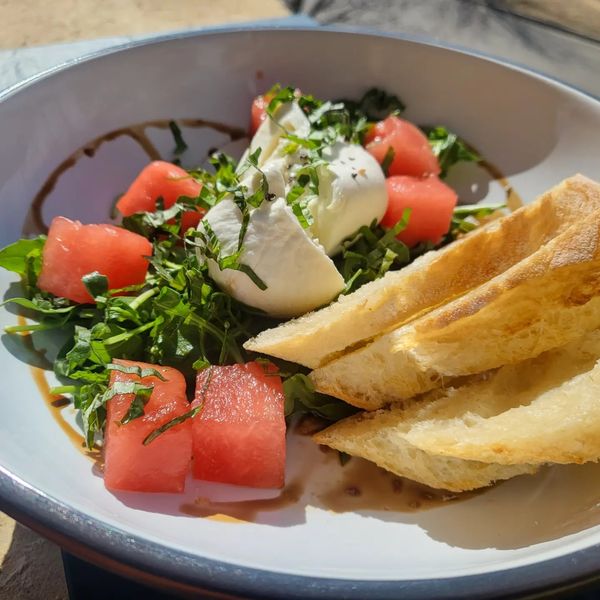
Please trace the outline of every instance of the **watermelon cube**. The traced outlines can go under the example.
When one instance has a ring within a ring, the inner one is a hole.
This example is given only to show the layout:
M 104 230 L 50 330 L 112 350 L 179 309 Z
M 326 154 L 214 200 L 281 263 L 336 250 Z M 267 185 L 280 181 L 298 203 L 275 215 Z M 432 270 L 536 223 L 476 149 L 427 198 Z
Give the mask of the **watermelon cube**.
M 138 175 L 124 195 L 119 199 L 116 205 L 117 210 L 124 216 L 129 216 L 137 212 L 152 212 L 156 210 L 157 199 L 162 198 L 165 208 L 169 208 L 182 196 L 193 198 L 197 197 L 201 191 L 202 185 L 191 177 L 185 170 L 178 166 L 165 161 L 153 161 L 145 167 Z M 204 214 L 203 210 L 186 211 L 182 218 L 182 231 L 184 232 L 191 227 L 196 227 Z
M 155 369 L 165 378 L 165 382 L 154 376 L 141 377 L 134 375 L 112 370 L 110 381 L 111 385 L 116 382 L 137 382 L 154 387 L 144 410 L 144 415 L 123 424 L 119 423 L 127 413 L 134 394 L 119 394 L 108 400 L 104 448 L 105 465 L 104 472 L 104 482 L 107 489 L 112 490 L 154 492 L 182 492 L 190 465 L 192 453 L 192 424 L 190 418 L 172 427 L 147 444 L 143 444 L 144 439 L 158 428 L 191 409 L 186 396 L 186 381 L 177 369 L 138 362 L 114 359 L 114 364 Z
M 193 420 L 192 430 L 193 440 L 193 476 L 198 479 L 261 488 L 281 488 L 284 484 L 286 426 L 284 412 L 284 397 L 281 379 L 276 372 L 256 362 L 241 365 L 211 367 L 200 372 L 197 377 L 196 395 L 192 405 L 204 407 Z
M 40 289 L 79 303 L 92 303 L 93 299 L 82 282 L 82 277 L 95 271 L 107 277 L 110 289 L 116 289 L 144 282 L 148 267 L 148 261 L 144 257 L 152 255 L 152 243 L 142 236 L 119 227 L 107 224 L 96 224 L 84 225 L 77 221 L 72 221 L 63 217 L 55 217 L 51 224 L 43 251 L 41 271 L 37 283 Z

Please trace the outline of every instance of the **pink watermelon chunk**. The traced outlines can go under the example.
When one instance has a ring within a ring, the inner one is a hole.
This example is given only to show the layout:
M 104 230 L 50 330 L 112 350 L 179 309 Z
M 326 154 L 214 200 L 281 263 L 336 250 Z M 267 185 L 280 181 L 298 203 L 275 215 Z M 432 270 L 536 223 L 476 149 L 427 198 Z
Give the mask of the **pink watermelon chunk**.
M 262 364 L 252 362 L 242 365 L 214 367 L 201 371 L 197 377 L 196 396 L 192 406 L 203 404 L 203 408 L 193 421 L 193 476 L 198 479 L 261 488 L 281 488 L 284 484 L 285 456 L 285 436 L 284 397 L 281 379 L 274 371 L 266 372 Z
M 117 202 L 116 207 L 123 216 L 129 216 L 137 212 L 153 212 L 156 208 L 156 203 L 159 198 L 163 199 L 165 208 L 169 208 L 182 196 L 194 198 L 199 195 L 202 185 L 191 177 L 183 168 L 165 161 L 153 161 L 140 172 L 127 191 Z M 191 227 L 196 227 L 204 214 L 203 210 L 199 209 L 198 211 L 186 211 L 182 218 L 182 232 Z
M 167 381 L 162 381 L 156 376 L 141 377 L 113 370 L 110 380 L 111 385 L 115 382 L 137 382 L 154 387 L 144 411 L 144 415 L 123 425 L 120 422 L 126 414 L 133 398 L 133 394 L 118 394 L 108 401 L 104 448 L 105 465 L 104 480 L 106 488 L 110 490 L 154 492 L 182 492 L 190 465 L 192 453 L 192 423 L 189 419 L 167 430 L 148 444 L 143 446 L 143 440 L 159 427 L 191 410 L 186 395 L 186 384 L 183 375 L 173 368 L 115 359 L 114 364 L 156 369 Z
M 149 262 L 143 257 L 152 255 L 152 243 L 142 236 L 119 227 L 106 224 L 83 225 L 78 221 L 72 221 L 63 217 L 57 217 L 53 219 L 43 251 L 41 272 L 37 282 L 41 290 L 81 303 L 92 303 L 93 299 L 81 280 L 83 276 L 96 271 L 108 277 L 109 289 L 116 289 L 144 282 Z

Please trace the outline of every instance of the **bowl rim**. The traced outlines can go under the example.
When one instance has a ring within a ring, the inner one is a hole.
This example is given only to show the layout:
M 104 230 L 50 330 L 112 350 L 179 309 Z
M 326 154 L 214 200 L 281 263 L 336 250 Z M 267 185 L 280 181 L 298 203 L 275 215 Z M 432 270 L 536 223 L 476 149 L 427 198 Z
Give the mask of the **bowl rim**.
M 219 598 L 269 598 L 333 599 L 337 598 L 383 600 L 401 597 L 407 600 L 448 600 L 458 598 L 497 598 L 565 592 L 600 581 L 600 543 L 561 556 L 524 566 L 480 574 L 432 579 L 392 580 L 351 580 L 289 574 L 240 566 L 173 549 L 132 534 L 92 517 L 37 489 L 0 464 L 0 508 L 17 520 L 81 558 L 120 575 L 183 594 L 203 592 Z M 236 35 L 241 33 L 289 31 L 320 35 L 346 35 L 395 39 L 465 55 L 522 73 L 600 106 L 600 101 L 590 93 L 523 65 L 456 45 L 437 42 L 423 36 L 374 31 L 366 28 L 332 26 L 262 25 L 249 26 L 245 24 L 171 33 L 132 41 L 100 50 L 63 62 L 0 91 L 0 103 L 51 76 L 78 65 L 137 48 L 195 37 Z

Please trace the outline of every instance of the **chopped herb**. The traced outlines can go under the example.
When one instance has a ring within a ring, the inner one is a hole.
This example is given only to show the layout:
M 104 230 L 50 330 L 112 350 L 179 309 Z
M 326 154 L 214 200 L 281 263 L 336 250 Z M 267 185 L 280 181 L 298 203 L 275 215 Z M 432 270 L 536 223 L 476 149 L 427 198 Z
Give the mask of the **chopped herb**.
M 454 209 L 451 224 L 450 237 L 454 238 L 461 234 L 468 233 L 480 225 L 479 220 L 507 207 L 504 203 L 490 205 L 459 205 Z
M 396 96 L 388 93 L 378 88 L 371 88 L 365 92 L 361 99 L 357 102 L 346 100 L 340 101 L 349 109 L 354 113 L 358 113 L 362 115 L 369 121 L 380 121 L 393 114 L 398 115 L 404 111 L 405 107 L 401 100 Z
M 168 380 L 157 370 L 153 368 L 142 368 L 136 365 L 123 365 L 115 363 L 111 363 L 106 366 L 107 371 L 115 371 L 123 373 L 136 375 L 141 378 L 148 377 L 155 377 L 164 382 Z
M 393 147 L 389 146 L 386 152 L 383 160 L 381 164 L 381 167 L 383 171 L 385 176 L 387 177 L 389 173 L 389 169 L 395 157 L 395 152 Z
M 143 441 L 143 445 L 147 445 L 154 441 L 158 437 L 170 429 L 184 422 L 189 419 L 193 418 L 203 409 L 200 405 L 191 410 L 173 419 L 151 432 Z
M 149 434 L 143 441 L 143 445 L 148 445 L 163 433 L 173 427 L 187 420 L 195 417 L 203 409 L 205 398 L 212 378 L 213 372 L 209 366 L 207 376 L 200 393 L 200 400 L 198 405 L 189 411 L 175 418 L 164 424 Z
M 153 386 L 146 386 L 139 384 L 133 384 L 132 388 L 133 398 L 126 414 L 121 420 L 120 423 L 124 425 L 144 415 L 144 409 L 151 396 L 153 390 Z
M 427 129 L 425 129 L 432 149 L 438 160 L 441 170 L 440 176 L 444 177 L 447 175 L 449 168 L 458 162 L 464 161 L 471 162 L 479 162 L 482 158 L 473 150 L 459 137 L 444 127 L 439 126 Z
M 109 287 L 108 280 L 106 276 L 95 271 L 82 277 L 82 281 L 90 295 L 94 298 L 105 295 L 108 291 Z
M 184 140 L 182 134 L 181 130 L 175 121 L 171 120 L 168 125 L 173 136 L 175 143 L 175 147 L 172 152 L 174 156 L 178 157 L 185 152 L 188 148 L 188 146 Z
M 356 235 L 342 243 L 342 253 L 335 261 L 338 269 L 344 278 L 346 285 L 342 293 L 346 294 L 354 291 L 364 284 L 382 277 L 389 269 L 403 267 L 410 262 L 411 256 L 408 247 L 396 238 L 397 234 L 406 227 L 411 211 L 407 209 L 395 226 L 387 231 L 374 223 L 369 227 L 365 226 L 361 227 Z

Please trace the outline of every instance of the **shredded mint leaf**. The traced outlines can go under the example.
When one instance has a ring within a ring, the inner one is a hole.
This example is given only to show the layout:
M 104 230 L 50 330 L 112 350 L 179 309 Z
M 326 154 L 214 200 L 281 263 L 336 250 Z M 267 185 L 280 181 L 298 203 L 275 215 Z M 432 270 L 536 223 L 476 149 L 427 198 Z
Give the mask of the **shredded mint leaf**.
M 173 150 L 173 155 L 177 157 L 184 153 L 188 148 L 188 146 L 184 140 L 182 134 L 181 130 L 175 120 L 171 120 L 168 125 L 171 132 L 173 136 L 175 143 L 175 147 Z
M 147 445 L 154 441 L 158 437 L 170 429 L 189 419 L 193 418 L 202 410 L 202 406 L 197 406 L 191 410 L 173 419 L 151 432 L 143 441 L 143 445 Z
M 282 104 L 289 103 L 296 99 L 296 91 L 292 86 L 282 87 L 278 83 L 265 94 L 265 98 L 271 98 L 266 108 L 267 115 L 272 117 L 277 109 Z
M 393 147 L 389 146 L 387 151 L 381 164 L 381 166 L 385 176 L 387 177 L 389 173 L 389 169 L 395 157 L 395 152 Z
M 206 379 L 201 390 L 199 399 L 200 403 L 195 407 L 189 411 L 173 419 L 151 432 L 143 441 L 143 445 L 148 445 L 158 437 L 171 428 L 182 423 L 188 419 L 191 419 L 201 412 L 204 406 L 205 397 L 212 379 L 213 371 L 209 368 Z
M 132 387 L 130 392 L 120 392 L 123 393 L 130 393 L 134 394 L 134 398 L 133 398 L 126 414 L 120 421 L 121 425 L 124 425 L 144 415 L 144 409 L 151 396 L 153 390 L 153 386 L 146 386 L 138 383 L 134 383 L 128 387 Z
M 391 269 L 403 267 L 411 261 L 411 254 L 405 244 L 395 237 L 405 228 L 410 217 L 410 210 L 406 209 L 396 225 L 387 231 L 373 223 L 370 227 L 362 226 L 356 235 L 342 243 L 342 253 L 335 260 L 336 266 L 344 278 L 346 285 L 342 294 L 350 293 L 366 283 L 378 279 Z
M 96 271 L 91 273 L 87 274 L 82 277 L 82 281 L 90 295 L 94 298 L 105 295 L 107 294 L 109 287 L 108 279 L 106 276 Z
M 159 371 L 153 368 L 142 368 L 136 365 L 123 365 L 115 363 L 111 363 L 105 366 L 108 371 L 115 371 L 127 374 L 137 375 L 138 377 L 143 378 L 152 376 L 164 382 L 168 380 Z
M 464 218 L 468 216 L 473 216 L 477 218 L 488 216 L 495 212 L 506 208 L 506 203 L 495 203 L 497 204 L 482 205 L 478 204 L 466 205 L 457 205 L 453 212 L 453 216 Z

